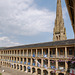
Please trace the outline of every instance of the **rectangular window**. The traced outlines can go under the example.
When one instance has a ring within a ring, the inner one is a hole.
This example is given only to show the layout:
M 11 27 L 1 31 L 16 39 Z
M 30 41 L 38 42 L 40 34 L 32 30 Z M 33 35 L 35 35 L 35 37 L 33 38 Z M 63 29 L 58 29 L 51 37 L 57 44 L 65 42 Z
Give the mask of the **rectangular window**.
M 60 49 L 60 55 L 63 55 L 63 49 Z
M 53 54 L 55 54 L 55 50 L 53 50 Z
M 72 55 L 72 49 L 69 49 L 69 55 Z

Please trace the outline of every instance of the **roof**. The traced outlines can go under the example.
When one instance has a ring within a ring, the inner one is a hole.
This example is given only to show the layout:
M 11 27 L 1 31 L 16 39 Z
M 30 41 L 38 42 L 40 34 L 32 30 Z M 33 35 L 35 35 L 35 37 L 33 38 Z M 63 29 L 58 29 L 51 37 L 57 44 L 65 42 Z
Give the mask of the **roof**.
M 66 4 L 69 14 L 71 21 L 74 32 L 75 32 L 75 28 L 74 19 L 74 10 L 75 12 L 74 6 L 74 2 L 75 0 L 65 0 Z
M 29 48 L 42 47 L 49 47 L 60 46 L 71 45 L 75 45 L 75 39 L 68 39 L 70 40 L 57 41 L 53 42 L 55 41 L 51 42 L 47 42 L 43 43 L 32 44 L 19 46 L 9 47 L 3 49 L 1 50 L 14 49 L 25 48 Z

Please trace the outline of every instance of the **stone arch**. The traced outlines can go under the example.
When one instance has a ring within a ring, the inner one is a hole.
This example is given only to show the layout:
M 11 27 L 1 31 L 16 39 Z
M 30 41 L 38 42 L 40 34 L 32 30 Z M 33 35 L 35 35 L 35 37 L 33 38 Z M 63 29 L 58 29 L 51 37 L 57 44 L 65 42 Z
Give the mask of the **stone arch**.
M 63 73 L 59 73 L 58 75 L 65 75 Z
M 52 75 L 56 75 L 56 73 L 52 71 L 49 73 Z
M 27 68 L 29 73 L 30 71 L 31 73 L 31 67 L 29 66 Z
M 35 74 L 36 70 L 33 66 L 32 71 L 33 74 L 34 72 Z
M 41 75 L 41 69 L 38 68 L 37 70 L 37 74 Z
M 43 75 L 48 75 L 48 71 L 47 70 L 43 70 Z
M 22 65 L 20 65 L 20 70 L 22 70 Z
M 14 64 L 14 69 L 16 69 L 16 64 Z
M 19 65 L 17 65 L 17 69 L 19 70 Z

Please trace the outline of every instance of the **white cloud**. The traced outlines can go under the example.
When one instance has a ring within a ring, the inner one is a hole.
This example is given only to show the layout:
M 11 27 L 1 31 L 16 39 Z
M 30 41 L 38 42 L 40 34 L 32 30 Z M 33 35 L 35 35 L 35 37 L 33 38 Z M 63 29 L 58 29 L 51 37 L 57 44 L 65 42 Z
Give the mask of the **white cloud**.
M 4 36 L 5 37 L 0 37 L 0 47 L 1 47 L 5 46 L 3 47 L 12 46 L 20 45 L 20 43 L 14 42 L 11 41 L 8 37 Z
M 36 7 L 36 3 L 35 5 L 34 0 L 1 0 L 0 3 L 0 10 L 1 8 L 0 15 L 0 24 L 1 22 L 0 27 L 0 31 L 1 29 L 2 33 L 8 33 L 8 34 L 10 33 L 16 35 L 14 34 L 19 35 L 27 35 L 25 36 L 29 35 L 27 36 L 35 35 L 41 32 L 51 32 L 52 34 L 54 23 L 55 17 L 55 13 L 51 11 L 49 11 L 46 9 L 37 9 Z

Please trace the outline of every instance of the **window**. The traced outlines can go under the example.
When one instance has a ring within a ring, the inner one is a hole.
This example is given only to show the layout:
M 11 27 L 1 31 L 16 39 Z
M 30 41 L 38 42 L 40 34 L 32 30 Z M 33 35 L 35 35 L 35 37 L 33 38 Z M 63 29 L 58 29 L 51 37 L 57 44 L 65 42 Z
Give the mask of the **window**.
M 69 55 L 72 55 L 72 49 L 69 49 Z
M 55 54 L 55 50 L 53 50 L 53 54 Z
M 60 55 L 63 55 L 63 49 L 60 49 Z

